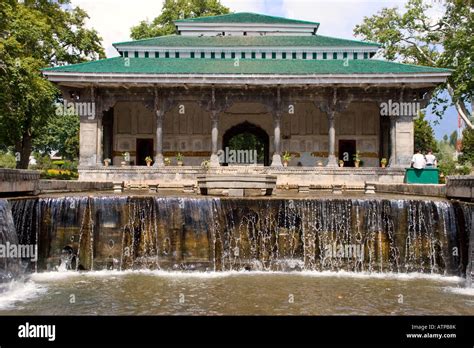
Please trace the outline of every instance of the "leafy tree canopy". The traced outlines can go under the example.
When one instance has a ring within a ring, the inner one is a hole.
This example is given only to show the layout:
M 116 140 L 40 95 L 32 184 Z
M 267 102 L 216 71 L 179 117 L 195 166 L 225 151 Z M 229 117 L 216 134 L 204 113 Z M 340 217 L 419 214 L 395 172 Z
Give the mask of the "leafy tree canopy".
M 229 9 L 221 4 L 219 0 L 165 0 L 163 5 L 161 14 L 150 22 L 148 21 L 141 21 L 138 25 L 131 28 L 131 37 L 135 40 L 166 35 L 174 34 L 176 30 L 173 21 L 180 19 L 201 17 L 208 16 L 220 15 L 229 13 Z
M 18 168 L 27 168 L 34 139 L 41 136 L 51 117 L 55 117 L 53 102 L 58 95 L 57 89 L 41 75 L 41 69 L 50 66 L 81 62 L 106 56 L 100 43 L 101 39 L 95 30 L 86 29 L 84 25 L 87 15 L 82 9 L 72 7 L 69 0 L 46 1 L 42 0 L 27 0 L 20 2 L 13 0 L 1 0 L 0 5 L 0 123 L 0 143 L 5 147 L 13 147 L 15 151 L 20 153 L 21 157 Z
M 65 115 L 49 118 L 43 134 L 34 140 L 33 145 L 34 150 L 43 153 L 51 153 L 58 150 L 57 154 L 64 158 L 72 161 L 78 158 L 79 154 L 79 125 L 80 121 L 78 116 L 74 114 L 65 113 Z
M 437 143 L 434 136 L 434 132 L 431 126 L 427 120 L 425 120 L 425 115 L 421 114 L 418 118 L 414 120 L 414 143 L 415 149 L 419 149 L 423 151 L 427 151 L 430 149 L 434 152 L 438 151 L 437 147 Z
M 441 118 L 449 104 L 442 96 L 442 91 L 447 90 L 458 112 L 472 129 L 471 114 L 465 106 L 472 101 L 474 90 L 474 81 L 473 77 L 474 65 L 474 10 L 472 1 L 460 0 L 445 0 L 442 5 L 443 13 L 439 14 L 433 9 L 434 1 L 408 0 L 403 13 L 396 8 L 385 8 L 378 13 L 370 17 L 365 17 L 363 23 L 355 27 L 354 33 L 366 40 L 374 41 L 381 44 L 381 55 L 388 60 L 395 60 L 400 62 L 434 67 L 453 69 L 453 72 L 445 84 L 441 85 L 434 93 L 432 99 L 432 111 Z
M 459 159 L 459 162 L 464 163 L 468 163 L 468 162 L 473 165 L 474 165 L 474 130 L 466 128 L 463 132 L 462 145 L 462 154 Z

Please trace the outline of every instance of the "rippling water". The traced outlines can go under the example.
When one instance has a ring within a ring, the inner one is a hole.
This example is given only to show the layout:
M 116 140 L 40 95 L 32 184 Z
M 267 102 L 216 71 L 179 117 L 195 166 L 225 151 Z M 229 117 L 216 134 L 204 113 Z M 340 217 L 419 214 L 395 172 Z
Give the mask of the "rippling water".
M 465 289 L 463 278 L 413 274 L 371 274 L 339 272 L 297 272 L 293 273 L 261 272 L 225 272 L 193 273 L 153 271 L 100 271 L 96 272 L 49 272 L 33 274 L 27 281 L 10 283 L 0 294 L 0 315 L 287 315 L 417 315 L 421 314 L 474 315 L 474 289 Z

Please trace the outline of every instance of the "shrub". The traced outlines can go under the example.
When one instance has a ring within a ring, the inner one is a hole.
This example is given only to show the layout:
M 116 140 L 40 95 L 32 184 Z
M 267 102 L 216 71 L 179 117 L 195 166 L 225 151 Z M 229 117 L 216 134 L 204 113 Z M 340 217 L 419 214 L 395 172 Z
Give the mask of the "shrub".
M 68 170 L 52 169 L 46 169 L 48 170 L 44 170 L 41 174 L 41 178 L 44 179 L 69 180 L 74 180 L 78 178 L 78 174 L 74 172 Z
M 16 168 L 16 160 L 14 155 L 9 152 L 6 152 L 0 151 L 0 168 Z

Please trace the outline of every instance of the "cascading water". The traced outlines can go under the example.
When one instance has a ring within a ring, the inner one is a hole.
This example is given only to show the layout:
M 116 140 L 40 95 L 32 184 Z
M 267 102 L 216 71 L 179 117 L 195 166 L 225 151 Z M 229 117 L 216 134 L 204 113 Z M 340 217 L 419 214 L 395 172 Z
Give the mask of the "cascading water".
M 16 257 L 8 257 L 8 250 L 11 246 L 15 247 L 19 244 L 17 234 L 16 232 L 10 205 L 8 201 L 4 199 L 0 199 L 0 246 L 1 250 L 0 265 L 0 284 L 3 284 L 12 280 L 20 276 L 23 272 L 20 259 Z
M 469 216 L 473 205 L 455 205 L 448 201 L 430 201 L 398 199 L 265 199 L 187 198 L 133 196 L 79 197 L 19 199 L 10 201 L 20 242 L 39 242 L 39 262 L 30 265 L 30 269 L 51 270 L 59 268 L 81 270 L 124 269 L 223 270 L 292 270 L 392 272 L 419 272 L 460 275 L 465 273 L 468 262 L 468 232 L 473 221 L 458 215 Z

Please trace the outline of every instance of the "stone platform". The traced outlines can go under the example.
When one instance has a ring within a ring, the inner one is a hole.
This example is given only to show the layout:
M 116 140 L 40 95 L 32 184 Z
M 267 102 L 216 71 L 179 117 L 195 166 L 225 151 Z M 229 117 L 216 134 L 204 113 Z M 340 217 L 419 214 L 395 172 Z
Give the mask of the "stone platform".
M 461 199 L 461 200 L 474 201 L 474 175 L 467 175 L 465 176 L 448 176 L 446 186 L 446 194 L 448 198 Z
M 215 195 L 224 196 L 245 197 L 254 196 L 271 195 L 276 186 L 277 181 L 277 177 L 272 175 L 254 175 L 236 174 L 232 175 L 214 174 L 206 174 L 208 175 L 198 176 L 197 183 L 199 190 L 202 195 Z
M 161 188 L 176 188 L 180 189 L 188 185 L 197 185 L 198 178 L 207 175 L 222 175 L 226 176 L 239 175 L 268 175 L 276 177 L 276 183 L 278 187 L 295 186 L 302 186 L 306 187 L 318 185 L 340 185 L 364 188 L 366 182 L 394 184 L 404 183 L 405 168 L 386 168 L 370 167 L 350 168 L 344 167 L 340 168 L 320 167 L 299 167 L 295 166 L 287 167 L 241 166 L 222 166 L 206 170 L 198 166 L 171 166 L 157 167 L 135 166 L 100 166 L 96 167 L 79 167 L 79 180 L 85 181 L 108 182 L 122 182 L 129 184 L 157 185 Z
M 21 193 L 28 194 L 35 194 L 38 189 L 38 184 L 40 177 L 40 172 L 33 170 L 9 169 L 4 168 L 0 168 L 0 194 L 6 194 L 4 195 Z

